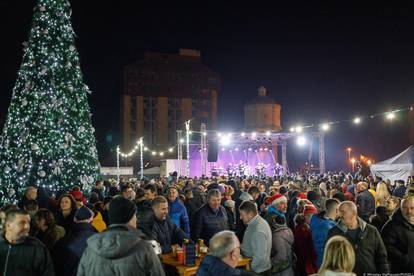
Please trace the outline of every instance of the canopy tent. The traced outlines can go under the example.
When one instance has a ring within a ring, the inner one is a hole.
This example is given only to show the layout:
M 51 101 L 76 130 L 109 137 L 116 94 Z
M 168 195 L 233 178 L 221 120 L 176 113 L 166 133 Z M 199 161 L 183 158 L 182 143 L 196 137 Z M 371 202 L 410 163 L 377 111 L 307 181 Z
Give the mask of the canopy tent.
M 412 145 L 399 154 L 391 158 L 381 162 L 371 165 L 371 171 L 375 176 L 380 177 L 385 180 L 388 179 L 393 182 L 397 180 L 402 180 L 407 181 L 408 177 L 414 175 L 414 146 Z

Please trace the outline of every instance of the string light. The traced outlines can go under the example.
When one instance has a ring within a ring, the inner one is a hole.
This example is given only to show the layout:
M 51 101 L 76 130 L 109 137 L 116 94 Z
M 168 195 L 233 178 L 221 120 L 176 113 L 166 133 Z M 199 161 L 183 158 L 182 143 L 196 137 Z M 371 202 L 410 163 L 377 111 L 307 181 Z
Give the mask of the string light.
M 357 125 L 361 123 L 361 118 L 359 117 L 357 117 L 353 119 L 353 123 Z

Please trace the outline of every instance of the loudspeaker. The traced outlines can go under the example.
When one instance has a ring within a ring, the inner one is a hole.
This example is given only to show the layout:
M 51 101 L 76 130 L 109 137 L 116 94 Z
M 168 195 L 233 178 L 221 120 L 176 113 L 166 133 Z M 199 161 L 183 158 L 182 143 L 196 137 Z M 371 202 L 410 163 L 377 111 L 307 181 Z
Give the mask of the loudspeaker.
M 208 162 L 217 162 L 218 158 L 218 142 L 216 141 L 210 141 L 208 145 L 208 154 L 207 158 Z

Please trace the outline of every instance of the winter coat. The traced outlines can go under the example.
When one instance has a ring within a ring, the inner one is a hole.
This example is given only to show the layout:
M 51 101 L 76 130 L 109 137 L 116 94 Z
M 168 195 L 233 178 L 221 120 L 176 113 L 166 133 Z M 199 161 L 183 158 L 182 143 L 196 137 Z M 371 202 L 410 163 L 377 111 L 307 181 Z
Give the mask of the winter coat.
M 312 235 L 310 228 L 307 224 L 303 223 L 296 226 L 293 232 L 294 236 L 294 242 L 295 240 L 294 248 L 297 258 L 297 265 L 296 267 L 297 275 L 307 275 L 317 273 L 318 270 L 316 253 L 313 247 Z
M 356 198 L 357 209 L 358 211 L 358 216 L 367 222 L 369 222 L 370 217 L 375 213 L 375 207 L 376 209 L 375 202 L 375 198 L 368 190 L 364 190 L 364 191 L 358 194 Z
M 189 218 L 187 212 L 187 211 L 184 205 L 178 197 L 177 198 L 174 202 L 168 202 L 169 208 L 169 215 L 176 226 L 183 230 L 189 238 L 190 234 Z
M 199 202 L 194 198 L 188 198 L 184 203 L 184 204 L 186 208 L 189 219 L 190 225 L 192 227 L 194 220 L 194 216 L 197 211 L 197 210 L 204 204 Z
M 272 246 L 271 253 L 272 275 L 275 276 L 289 276 L 294 275 L 293 265 L 293 251 L 294 237 L 291 229 L 287 227 L 286 223 L 282 225 L 273 224 L 273 227 L 271 227 L 272 233 Z
M 392 195 L 398 197 L 402 199 L 405 195 L 407 187 L 405 186 L 401 186 L 397 187 L 393 192 Z
M 328 232 L 330 229 L 336 225 L 336 222 L 330 219 L 324 218 L 325 212 L 320 213 L 320 214 L 311 216 L 310 225 L 312 235 L 312 239 L 314 248 L 317 255 L 317 264 L 319 268 L 322 264 L 323 258 L 325 245 L 327 240 Z
M 94 228 L 99 232 L 104 232 L 102 231 L 106 230 L 107 226 L 103 219 L 103 218 L 100 212 L 97 212 L 97 213 L 93 219 L 92 223 L 91 223 Z
M 51 251 L 54 246 L 56 242 L 65 236 L 65 230 L 63 227 L 56 225 L 52 226 L 49 226 L 47 230 L 43 232 L 39 229 L 35 235 L 35 237 L 45 244 L 49 251 Z
M 71 213 L 66 217 L 65 218 L 60 210 L 58 210 L 55 216 L 56 224 L 63 227 L 64 228 L 66 233 L 69 233 L 75 223 L 74 222 L 74 216 L 76 211 L 75 209 L 71 211 Z
M 162 249 L 162 253 L 169 253 L 173 251 L 171 245 L 176 244 L 181 244 L 186 237 L 184 231 L 177 227 L 168 215 L 165 220 L 161 221 L 156 219 L 153 226 L 153 232 L 152 237 L 159 242 Z
M 269 270 L 271 267 L 270 257 L 271 253 L 272 245 L 270 241 L 272 240 L 272 233 L 268 223 L 263 218 L 257 215 L 248 222 L 241 247 L 242 254 L 245 256 L 251 257 L 252 259 L 251 267 L 254 272 L 259 273 Z
M 155 217 L 153 211 L 151 207 L 151 202 L 146 200 L 144 200 L 136 202 L 137 212 L 136 210 L 137 224 L 137 228 L 141 230 L 147 237 L 147 238 L 152 239 L 152 233 Z
M 213 235 L 221 231 L 225 230 L 229 230 L 228 217 L 225 208 L 221 206 L 216 210 L 211 209 L 208 204 L 204 204 L 196 213 L 193 227 L 191 235 L 193 241 L 197 241 L 199 239 L 203 239 L 206 245 L 208 246 L 209 242 Z
M 99 201 L 103 201 L 105 196 L 104 193 L 105 188 L 103 187 L 101 188 L 95 187 L 91 189 L 91 193 L 93 192 L 97 194 L 98 194 Z
M 51 276 L 55 275 L 52 260 L 48 250 L 44 244 L 37 239 L 29 236 L 24 238 L 16 244 L 10 244 L 1 234 L 0 239 L 0 274 L 4 276 L 24 275 L 25 276 Z
M 409 223 L 402 215 L 401 211 L 399 208 L 393 215 L 391 220 L 386 223 L 382 230 L 382 235 L 384 243 L 388 253 L 391 266 L 391 270 L 393 273 L 408 272 L 414 272 L 414 225 Z
M 132 228 L 123 224 L 112 224 L 105 232 L 94 235 L 87 240 L 87 247 L 83 254 L 79 264 L 77 274 L 78 276 L 89 275 L 111 276 L 138 275 L 146 275 L 163 276 L 165 274 L 159 259 L 156 255 L 152 246 L 148 241 L 144 240 L 145 236 L 140 230 Z
M 372 217 L 371 224 L 371 225 L 375 226 L 380 233 L 381 233 L 382 229 L 386 222 L 390 219 L 388 215 L 380 215 L 377 213 L 376 215 Z
M 360 232 L 355 242 L 348 233 L 348 230 L 346 226 L 340 222 L 328 231 L 328 239 L 336 235 L 340 235 L 348 239 L 348 240 L 353 246 L 355 253 L 355 264 L 354 271 L 357 275 L 361 275 L 364 273 L 389 273 L 389 265 L 387 257 L 387 252 L 381 237 L 377 229 L 373 226 L 368 224 L 360 218 L 358 218 Z
M 87 223 L 76 223 L 70 232 L 62 239 L 57 242 L 52 252 L 52 256 L 54 263 L 56 275 L 69 276 L 76 275 L 78 265 L 83 253 L 87 246 L 87 239 L 93 235 L 97 233 L 97 231 L 91 224 Z
M 198 269 L 197 268 L 197 272 L 196 276 L 214 276 L 218 275 L 223 276 L 233 276 L 246 275 L 244 276 L 251 275 L 256 275 L 254 273 L 237 269 L 238 268 L 233 268 L 228 265 L 218 258 L 213 256 L 207 255 L 202 261 Z
M 227 207 L 224 207 L 226 211 L 229 223 L 229 230 L 234 231 L 235 231 L 235 213 L 232 208 L 225 206 Z

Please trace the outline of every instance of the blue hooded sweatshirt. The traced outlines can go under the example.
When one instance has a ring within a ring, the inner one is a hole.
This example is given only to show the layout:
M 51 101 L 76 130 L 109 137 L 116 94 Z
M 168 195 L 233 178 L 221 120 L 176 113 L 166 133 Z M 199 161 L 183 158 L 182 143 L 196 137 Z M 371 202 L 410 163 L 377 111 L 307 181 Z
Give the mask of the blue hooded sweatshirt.
M 190 235 L 189 217 L 188 216 L 187 211 L 184 205 L 178 197 L 175 201 L 171 202 L 170 201 L 168 202 L 169 208 L 169 215 L 176 226 L 183 230 L 186 234 L 188 238 Z

